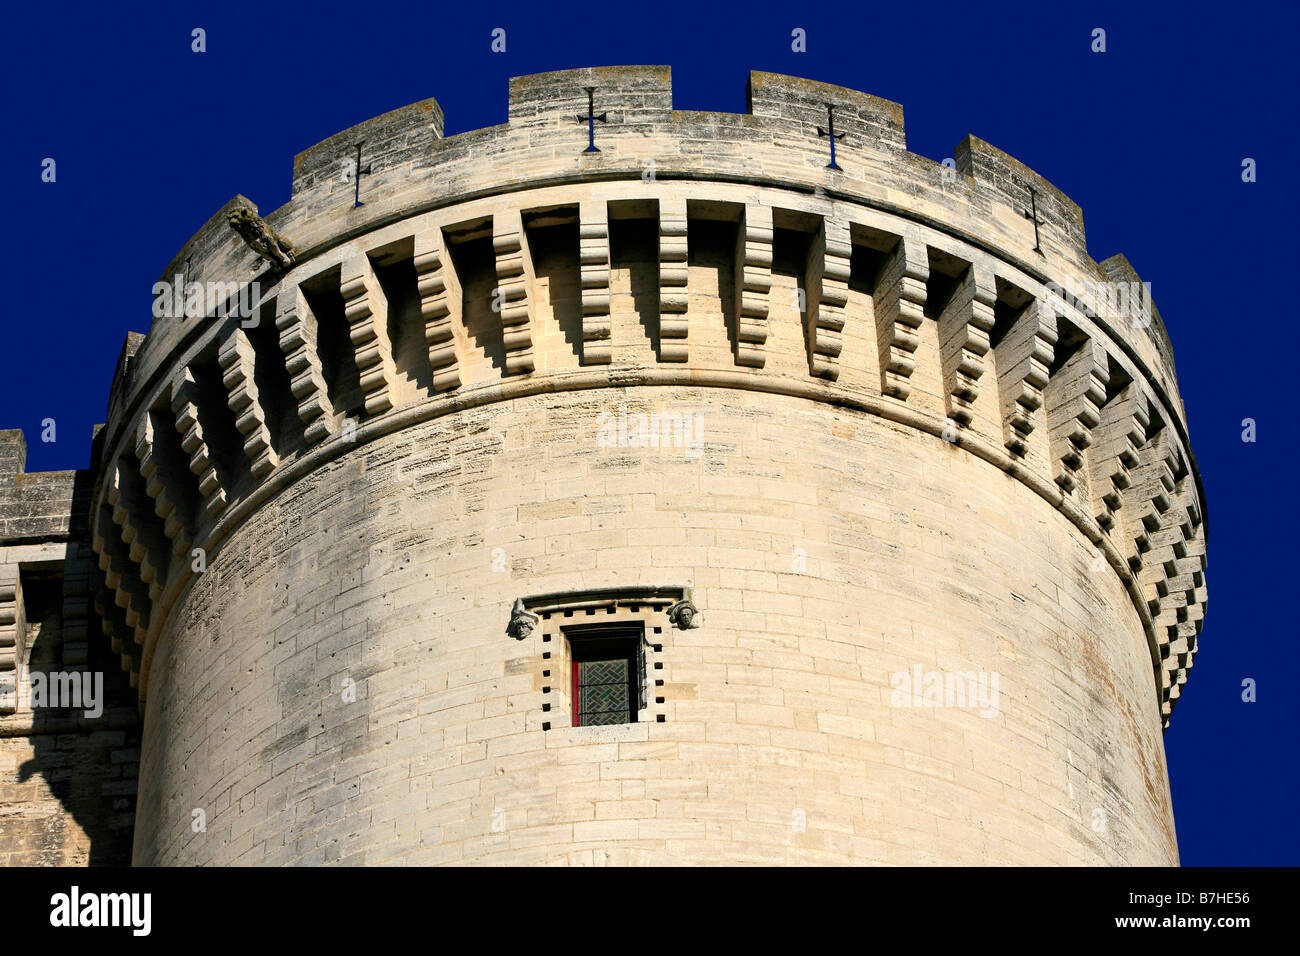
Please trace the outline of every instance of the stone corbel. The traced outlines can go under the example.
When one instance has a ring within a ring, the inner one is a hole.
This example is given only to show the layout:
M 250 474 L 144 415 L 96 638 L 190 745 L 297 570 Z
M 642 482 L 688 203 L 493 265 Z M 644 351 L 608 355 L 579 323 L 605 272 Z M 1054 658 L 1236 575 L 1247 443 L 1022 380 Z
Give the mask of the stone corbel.
M 692 599 L 692 589 L 687 588 L 684 592 L 682 599 L 669 607 L 666 612 L 670 622 L 679 629 L 694 629 L 700 626 L 698 617 L 699 611 Z
M 528 611 L 525 607 L 523 598 L 517 598 L 512 608 L 510 620 L 507 629 L 507 633 L 510 637 L 520 640 L 526 639 L 540 619 L 538 614 Z

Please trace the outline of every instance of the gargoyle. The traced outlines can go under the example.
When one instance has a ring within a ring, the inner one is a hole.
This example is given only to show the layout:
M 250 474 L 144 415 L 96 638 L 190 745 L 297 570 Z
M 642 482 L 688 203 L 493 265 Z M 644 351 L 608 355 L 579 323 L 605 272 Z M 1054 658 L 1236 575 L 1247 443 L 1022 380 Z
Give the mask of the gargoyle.
M 267 261 L 273 270 L 284 270 L 295 264 L 297 251 L 289 241 L 279 234 L 263 219 L 247 208 L 236 208 L 227 215 L 229 224 L 261 259 Z

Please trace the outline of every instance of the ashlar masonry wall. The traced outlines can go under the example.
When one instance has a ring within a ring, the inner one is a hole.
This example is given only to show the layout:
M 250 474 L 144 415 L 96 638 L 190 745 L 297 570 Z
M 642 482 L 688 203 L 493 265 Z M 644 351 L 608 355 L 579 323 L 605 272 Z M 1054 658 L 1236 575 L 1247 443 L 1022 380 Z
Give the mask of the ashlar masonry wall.
M 1142 284 L 1123 256 L 1092 260 L 1078 206 L 1038 174 L 972 136 L 954 150 L 955 170 L 906 151 L 901 107 L 851 90 L 754 72 L 745 114 L 674 111 L 667 68 L 619 66 L 514 79 L 506 124 L 444 138 L 438 105 L 427 99 L 338 134 L 295 158 L 292 201 L 263 220 L 237 196 L 186 244 L 161 279 L 260 285 L 255 315 L 161 316 L 123 348 L 84 508 L 93 620 L 120 661 L 146 713 L 134 851 L 136 863 L 643 862 L 1177 862 L 1161 736 L 1191 670 L 1204 611 L 1207 519 L 1165 326 L 1148 297 L 1136 313 L 1088 289 Z M 632 587 L 690 589 L 700 627 L 656 626 L 644 719 L 620 728 L 567 727 L 562 621 L 545 617 L 523 638 L 505 633 L 518 597 Z M 231 212 L 291 244 L 293 258 L 269 265 L 230 227 Z M 590 88 L 607 117 L 592 153 L 576 117 Z M 833 170 L 816 131 L 831 103 L 844 138 Z M 643 414 L 681 427 L 650 444 L 621 424 Z M 338 175 L 362 139 L 373 170 L 358 185 Z
M 931 435 L 790 397 L 707 389 L 634 387 L 522 399 L 489 410 L 437 419 L 341 457 L 315 480 L 292 485 L 231 539 L 191 591 L 160 645 L 148 708 L 136 863 L 256 863 L 634 862 L 1168 864 L 1178 860 L 1144 631 L 1123 590 L 1073 527 L 1015 479 Z M 670 582 L 694 586 L 703 626 L 664 632 L 661 722 L 544 730 L 541 628 L 521 642 L 503 633 L 511 602 L 524 592 Z M 601 413 L 698 412 L 701 450 L 601 447 Z M 995 713 L 976 707 L 895 705 L 896 676 L 922 671 L 997 674 Z M 205 810 L 207 832 L 191 832 L 193 810 Z

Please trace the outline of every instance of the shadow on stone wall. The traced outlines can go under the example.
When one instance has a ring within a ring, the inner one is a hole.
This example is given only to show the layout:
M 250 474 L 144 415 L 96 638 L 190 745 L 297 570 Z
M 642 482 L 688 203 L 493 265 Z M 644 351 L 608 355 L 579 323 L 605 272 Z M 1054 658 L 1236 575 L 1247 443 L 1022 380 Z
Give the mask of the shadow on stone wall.
M 0 857 L 9 865 L 129 865 L 131 861 L 141 730 L 137 697 L 91 606 L 84 586 L 89 552 L 87 520 L 91 472 L 78 470 L 74 478 L 67 536 L 69 557 L 60 568 L 22 568 L 24 606 L 28 624 L 25 681 L 30 688 L 32 676 L 74 672 L 102 675 L 102 714 L 87 718 L 85 708 L 37 706 L 14 716 L 17 723 L 0 741 L 0 767 L 9 767 L 0 777 Z
M 134 825 L 140 738 L 135 693 L 107 641 L 95 632 L 91 641 L 85 668 L 92 675 L 103 674 L 103 714 L 87 718 L 83 709 L 39 707 L 31 710 L 32 730 L 30 737 L 8 739 L 5 744 L 28 744 L 26 758 L 17 764 L 17 786 L 6 828 L 20 844 L 21 859 L 11 860 L 36 865 L 130 865 Z M 45 618 L 32 645 L 26 675 L 71 671 L 62 661 L 62 618 L 57 610 Z

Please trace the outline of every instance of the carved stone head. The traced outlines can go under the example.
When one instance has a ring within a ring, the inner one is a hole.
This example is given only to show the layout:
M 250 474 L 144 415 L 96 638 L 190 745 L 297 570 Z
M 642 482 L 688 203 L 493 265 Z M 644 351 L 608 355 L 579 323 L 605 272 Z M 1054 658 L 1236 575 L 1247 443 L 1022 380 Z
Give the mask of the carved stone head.
M 228 221 L 231 227 L 243 237 L 257 236 L 261 233 L 259 217 L 246 208 L 235 208 L 228 213 Z
M 510 620 L 507 627 L 507 634 L 518 640 L 522 640 L 530 634 L 533 628 L 540 619 L 538 615 L 526 609 L 522 598 L 517 598 L 512 608 Z
M 690 629 L 698 627 L 698 608 L 693 604 L 691 589 L 686 589 L 682 600 L 674 604 L 666 610 L 671 624 L 680 629 Z

